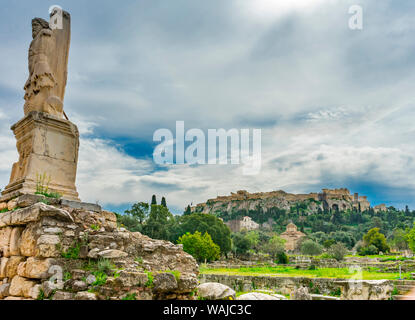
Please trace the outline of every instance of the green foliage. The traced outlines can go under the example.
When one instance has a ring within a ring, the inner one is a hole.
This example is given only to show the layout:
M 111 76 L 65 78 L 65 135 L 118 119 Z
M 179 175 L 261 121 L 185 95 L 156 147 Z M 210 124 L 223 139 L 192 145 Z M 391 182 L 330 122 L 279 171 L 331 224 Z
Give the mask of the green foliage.
M 100 286 L 105 285 L 107 280 L 108 276 L 105 272 L 99 271 L 95 271 L 97 272 L 93 272 L 94 277 L 95 275 L 96 280 L 93 284 L 92 282 L 92 286 Z
M 132 300 L 130 301 L 135 300 L 137 300 L 136 295 L 136 293 L 131 293 L 133 294 L 128 294 L 123 298 L 122 299 L 123 301 L 127 301 Z
M 72 274 L 69 272 L 65 272 L 64 275 L 63 279 L 64 281 L 68 281 L 68 280 L 72 279 Z
M 49 189 L 49 185 L 51 180 L 51 175 L 47 176 L 45 172 L 44 174 L 36 174 L 36 190 L 35 194 L 40 195 L 42 195 L 48 198 L 52 198 L 59 199 L 63 196 L 60 193 L 54 192 Z
M 415 252 L 415 223 L 414 226 L 408 233 L 406 237 L 409 247 L 412 251 L 413 252 Z
M 378 228 L 374 228 L 368 231 L 368 232 L 363 238 L 364 245 L 367 247 L 372 246 L 376 247 L 378 252 L 377 253 L 381 252 L 386 253 L 390 251 L 390 249 L 388 245 L 387 244 L 386 237 L 378 231 L 380 231 L 380 229 Z
M 307 240 L 303 242 L 301 246 L 301 252 L 306 255 L 310 255 L 315 256 L 320 255 L 323 251 L 323 250 L 322 246 L 315 242 L 311 240 Z
M 151 208 L 149 216 L 144 225 L 142 233 L 154 239 L 167 240 L 170 238 L 171 225 L 174 221 L 174 217 L 167 208 L 160 205 L 151 205 Z
M 329 295 L 332 296 L 336 297 L 340 297 L 341 295 L 341 290 L 342 289 L 338 288 L 333 291 L 331 291 Z
M 151 206 L 156 205 L 157 205 L 157 202 L 156 195 L 153 195 L 152 197 Z
M 148 277 L 148 279 L 146 283 L 145 282 L 145 287 L 149 288 L 153 288 L 154 287 L 153 280 L 154 282 L 154 277 L 152 273 L 153 272 L 146 272 Z
M 40 289 L 37 299 L 38 300 L 45 300 L 45 294 L 43 290 L 44 289 Z
M 167 208 L 166 198 L 164 197 L 162 197 L 161 203 L 161 207 L 162 206 L 166 208 Z
M 193 234 L 187 233 L 178 239 L 178 243 L 183 245 L 183 250 L 193 256 L 196 260 L 200 262 L 207 261 L 213 261 L 219 259 L 220 255 L 220 247 L 213 242 L 211 236 L 207 232 L 203 235 L 198 231 Z
M 287 254 L 283 251 L 281 252 L 279 252 L 276 257 L 276 261 L 274 261 L 278 264 L 288 264 L 289 262 L 289 258 Z
M 230 268 L 214 268 L 210 269 L 202 267 L 200 269 L 200 274 L 224 275 L 222 274 L 233 275 L 258 276 L 265 274 L 275 276 L 294 277 L 317 278 L 344 279 L 354 279 L 358 273 L 358 270 L 351 272 L 349 268 L 312 268 L 312 270 L 296 269 L 295 267 L 285 266 L 268 267 L 252 267 Z M 382 272 L 372 269 L 374 270 L 363 270 L 362 275 L 362 280 L 395 280 L 399 279 L 399 272 Z M 410 278 L 410 272 L 402 273 L 402 278 Z
M 282 254 L 280 253 L 285 253 L 285 242 L 287 241 L 275 235 L 270 239 L 268 243 L 264 246 L 263 251 L 264 252 L 270 255 L 273 259 L 278 259 L 276 258 Z
M 188 205 L 183 215 L 185 216 L 193 214 L 192 213 L 190 205 Z
M 97 261 L 96 270 L 99 272 L 110 274 L 116 267 L 111 261 L 111 260 L 103 258 L 101 258 Z
M 358 254 L 361 256 L 375 255 L 379 253 L 379 249 L 375 246 L 374 245 L 371 245 L 367 246 L 363 246 L 358 249 Z
M 329 248 L 328 253 L 330 256 L 338 261 L 342 261 L 344 258 L 348 251 L 344 244 L 342 243 L 336 243 Z
M 75 260 L 80 258 L 79 257 L 81 245 L 80 243 L 75 241 L 72 246 L 68 248 L 66 252 L 61 252 L 62 259 L 63 258 L 67 259 L 71 259 Z
M 148 204 L 143 202 L 139 202 L 139 203 L 134 204 L 130 210 L 126 210 L 125 213 L 126 214 L 138 220 L 141 225 L 145 220 L 147 217 L 149 213 L 149 206 Z
M 95 231 L 98 231 L 102 228 L 98 225 L 91 225 L 90 228 Z
M 193 234 L 198 231 L 203 234 L 207 232 L 211 237 L 214 243 L 218 245 L 222 254 L 226 254 L 230 251 L 232 247 L 231 236 L 231 232 L 228 226 L 227 226 L 218 218 L 213 215 L 200 213 L 194 213 L 194 214 L 178 217 L 176 225 L 172 225 L 172 237 L 169 241 L 176 242 L 183 235 L 187 233 Z
M 251 248 L 251 242 L 248 237 L 244 236 L 246 235 L 242 233 L 233 233 L 232 236 L 233 250 L 236 254 L 241 255 L 243 255 L 247 253 Z
M 397 228 L 393 230 L 392 234 L 389 239 L 389 242 L 390 246 L 397 250 L 401 250 L 400 251 L 409 249 L 408 248 L 408 243 L 407 232 L 401 228 Z

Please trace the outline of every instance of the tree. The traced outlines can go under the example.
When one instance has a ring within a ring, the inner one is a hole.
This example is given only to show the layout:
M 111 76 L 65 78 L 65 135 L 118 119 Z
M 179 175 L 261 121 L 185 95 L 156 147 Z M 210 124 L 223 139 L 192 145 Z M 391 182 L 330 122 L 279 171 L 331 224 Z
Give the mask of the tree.
M 163 207 L 167 208 L 166 198 L 164 197 L 162 197 L 161 204 Z
M 147 203 L 141 202 L 139 203 L 134 204 L 130 210 L 126 210 L 125 213 L 137 219 L 141 225 L 147 217 L 149 212 L 149 206 Z
M 320 255 L 323 251 L 323 249 L 321 245 L 311 240 L 307 240 L 303 242 L 301 246 L 301 252 L 306 255 Z
M 151 205 L 154 206 L 152 205 L 157 205 L 157 202 L 156 195 L 153 195 L 152 198 Z
M 390 251 L 390 249 L 387 243 L 385 236 L 381 233 L 379 232 L 380 228 L 374 228 L 368 231 L 368 232 L 363 238 L 364 243 L 366 247 L 367 247 L 371 245 L 375 246 L 378 250 L 378 252 L 382 252 L 385 253 Z
M 170 239 L 170 232 L 169 225 L 174 221 L 173 216 L 168 209 L 160 205 L 152 205 L 151 210 L 149 216 L 143 228 L 143 233 L 153 239 L 168 240 Z
M 274 235 L 264 247 L 263 250 L 264 252 L 269 254 L 273 259 L 277 259 L 277 258 L 281 253 L 285 253 L 285 244 L 286 240 L 283 239 L 276 235 Z
M 328 253 L 329 255 L 338 261 L 339 261 L 343 260 L 348 251 L 344 244 L 342 243 L 337 243 L 335 244 L 334 244 L 329 248 Z
M 408 233 L 406 239 L 407 237 L 408 244 L 410 249 L 415 253 L 415 223 L 414 226 Z
M 178 243 L 183 245 L 183 250 L 193 256 L 197 261 L 202 262 L 213 261 L 219 259 L 220 255 L 220 249 L 218 245 L 213 242 L 211 237 L 207 232 L 203 235 L 198 231 L 193 234 L 187 233 L 178 239 Z
M 247 253 L 251 248 L 251 243 L 250 241 L 244 234 L 240 233 L 235 233 L 231 235 L 233 236 L 232 237 L 233 250 L 236 254 L 241 255 L 243 255 Z
M 408 249 L 408 243 L 407 234 L 404 229 L 399 228 L 395 228 L 397 229 L 394 229 L 391 237 L 389 242 L 392 247 L 397 250 L 404 250 Z
M 207 232 L 212 238 L 213 242 L 220 246 L 221 253 L 226 255 L 231 249 L 231 232 L 228 226 L 223 223 L 223 221 L 213 215 L 201 213 L 193 213 L 193 214 L 180 217 L 178 220 L 178 224 L 175 230 L 172 230 L 173 236 L 171 241 L 175 242 L 178 238 L 184 234 L 189 233 L 194 234 L 197 230 L 203 234 Z
M 325 240 L 323 244 L 324 248 L 328 249 L 335 244 L 336 244 L 336 241 L 333 239 L 328 239 L 326 240 Z
M 188 205 L 183 215 L 186 216 L 193 214 L 192 213 L 190 205 Z

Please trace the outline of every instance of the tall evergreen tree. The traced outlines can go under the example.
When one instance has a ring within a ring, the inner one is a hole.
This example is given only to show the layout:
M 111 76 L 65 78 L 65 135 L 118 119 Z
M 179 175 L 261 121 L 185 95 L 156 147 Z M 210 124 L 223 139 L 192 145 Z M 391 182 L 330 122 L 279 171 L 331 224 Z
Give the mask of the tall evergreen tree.
M 166 198 L 164 197 L 162 197 L 161 203 L 161 207 L 162 206 L 166 208 L 167 208 Z
M 153 194 L 152 199 L 151 205 L 157 205 L 157 202 L 156 195 L 154 195 Z
M 185 216 L 190 215 L 191 215 L 192 211 L 191 213 L 191 209 L 190 205 L 188 205 L 184 213 Z

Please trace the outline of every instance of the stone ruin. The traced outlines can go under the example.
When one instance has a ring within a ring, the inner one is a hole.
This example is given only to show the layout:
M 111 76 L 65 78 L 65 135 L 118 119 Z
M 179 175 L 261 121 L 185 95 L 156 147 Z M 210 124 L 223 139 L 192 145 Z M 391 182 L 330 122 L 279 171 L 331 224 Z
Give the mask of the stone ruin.
M 79 142 L 79 135 L 76 126 L 68 120 L 63 109 L 64 94 L 66 82 L 70 35 L 70 15 L 63 11 L 63 29 L 51 30 L 45 20 L 37 18 L 32 21 L 33 37 L 29 52 L 29 78 L 25 86 L 25 117 L 12 127 L 17 140 L 19 161 L 13 165 L 10 182 L 0 197 L 0 300 L 31 300 L 38 299 L 67 300 L 135 299 L 140 300 L 163 299 L 194 299 L 194 291 L 197 287 L 198 266 L 194 258 L 183 251 L 181 246 L 165 241 L 153 240 L 139 233 L 133 233 L 118 227 L 115 214 L 104 210 L 98 205 L 80 202 L 75 184 Z
M 285 246 L 285 250 L 288 251 L 294 251 L 296 250 L 301 239 L 305 237 L 306 236 L 303 232 L 299 231 L 296 225 L 292 223 L 288 224 L 285 232 L 280 235 L 282 239 L 286 240 Z

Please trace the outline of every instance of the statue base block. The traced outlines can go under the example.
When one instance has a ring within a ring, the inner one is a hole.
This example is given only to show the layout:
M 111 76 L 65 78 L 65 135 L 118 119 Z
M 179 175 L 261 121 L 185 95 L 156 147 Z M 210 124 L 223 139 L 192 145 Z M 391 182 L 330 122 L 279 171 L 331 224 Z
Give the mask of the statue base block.
M 79 133 L 77 127 L 70 121 L 61 119 L 46 113 L 38 112 L 31 112 L 11 128 L 17 140 L 17 147 L 19 154 L 19 161 L 13 165 L 10 181 L 9 185 L 4 190 L 0 199 L 4 200 L 19 194 L 33 194 L 39 191 L 40 188 L 47 188 L 49 193 L 60 193 L 64 199 L 70 200 L 79 201 L 79 196 L 75 187 L 79 145 Z

